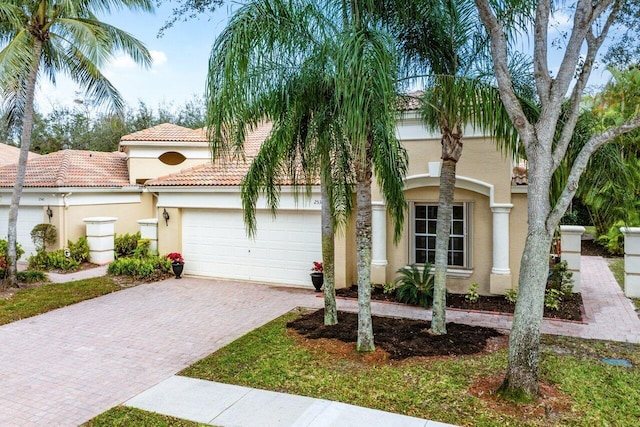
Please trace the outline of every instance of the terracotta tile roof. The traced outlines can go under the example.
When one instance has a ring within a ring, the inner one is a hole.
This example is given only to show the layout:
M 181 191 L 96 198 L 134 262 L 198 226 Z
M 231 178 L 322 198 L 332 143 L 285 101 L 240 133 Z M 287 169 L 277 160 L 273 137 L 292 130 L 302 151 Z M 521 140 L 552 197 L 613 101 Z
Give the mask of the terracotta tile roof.
M 259 126 L 248 135 L 244 145 L 245 160 L 240 159 L 223 161 L 219 161 L 215 163 L 209 163 L 182 170 L 182 171 L 147 181 L 145 186 L 173 186 L 177 187 L 186 186 L 238 186 L 248 171 L 250 165 L 252 160 L 258 152 L 262 144 L 269 134 L 272 127 L 271 123 L 266 123 Z M 280 185 L 287 185 L 291 184 L 291 180 L 285 179 L 280 182 Z
M 204 128 L 198 129 L 191 129 L 168 123 L 165 123 L 127 135 L 121 136 L 121 142 L 125 142 L 129 141 L 146 142 L 150 141 L 157 142 L 207 142 L 206 132 Z
M 512 175 L 512 185 L 528 185 L 528 165 L 526 160 L 520 160 L 517 165 L 513 168 Z
M 8 144 L 0 143 L 0 167 L 7 165 L 18 163 L 19 159 L 20 152 L 20 148 L 9 145 Z M 33 159 L 41 156 L 39 154 L 30 152 L 28 158 L 29 159 Z
M 118 152 L 112 153 L 78 150 L 64 150 L 38 157 L 28 161 L 24 187 L 120 187 L 129 186 L 129 175 L 127 166 L 126 155 Z M 17 169 L 17 164 L 0 167 L 0 187 L 13 187 Z
M 400 96 L 399 103 L 399 108 L 403 111 L 414 111 L 419 110 L 421 106 L 420 103 L 420 97 L 425 93 L 422 91 L 415 91 Z

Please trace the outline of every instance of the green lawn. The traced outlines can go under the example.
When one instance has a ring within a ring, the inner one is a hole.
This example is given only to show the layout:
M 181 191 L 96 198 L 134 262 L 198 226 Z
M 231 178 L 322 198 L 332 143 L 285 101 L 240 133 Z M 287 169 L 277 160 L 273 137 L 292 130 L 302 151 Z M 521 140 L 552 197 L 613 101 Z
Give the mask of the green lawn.
M 14 321 L 44 313 L 62 307 L 110 293 L 122 288 L 107 277 L 101 277 L 64 283 L 46 284 L 36 288 L 18 290 L 15 294 L 8 298 L 0 298 L 0 326 Z
M 125 427 L 134 426 L 157 427 L 189 427 L 206 426 L 202 424 L 142 410 L 123 406 L 118 406 L 107 411 L 82 425 L 84 427 Z
M 624 258 L 612 258 L 607 260 L 609 267 L 620 287 L 624 290 Z M 631 299 L 637 309 L 640 309 L 640 299 Z
M 305 348 L 285 330 L 285 323 L 295 317 L 297 313 L 290 313 L 244 336 L 180 373 L 186 376 L 333 400 L 424 418 L 461 425 L 488 426 L 525 425 L 538 426 L 561 425 L 589 426 L 602 425 L 637 425 L 640 414 L 640 369 L 607 366 L 599 360 L 603 357 L 625 357 L 636 365 L 640 364 L 640 345 L 625 345 L 613 343 L 544 336 L 541 369 L 541 380 L 554 385 L 571 399 L 570 409 L 558 414 L 551 412 L 546 417 L 543 407 L 541 416 L 527 416 L 519 418 L 505 411 L 496 410 L 484 400 L 472 396 L 469 392 L 470 386 L 479 379 L 503 375 L 506 364 L 506 350 L 487 355 L 374 364 L 368 363 L 357 355 L 347 358 L 329 355 L 322 350 Z M 523 413 L 537 406 L 518 406 Z

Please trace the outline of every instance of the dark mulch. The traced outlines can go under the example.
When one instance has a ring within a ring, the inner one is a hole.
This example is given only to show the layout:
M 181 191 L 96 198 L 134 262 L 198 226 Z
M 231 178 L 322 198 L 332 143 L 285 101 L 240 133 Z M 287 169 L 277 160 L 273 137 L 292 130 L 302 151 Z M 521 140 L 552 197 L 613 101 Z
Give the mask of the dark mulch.
M 392 360 L 401 360 L 412 357 L 439 356 L 454 356 L 474 354 L 484 351 L 489 340 L 504 336 L 495 329 L 476 326 L 471 326 L 453 323 L 447 323 L 447 335 L 433 335 L 429 333 L 430 322 L 417 320 L 373 316 L 373 326 L 376 346 L 386 351 Z M 324 310 L 319 310 L 314 312 L 303 315 L 297 319 L 288 323 L 287 327 L 292 328 L 304 337 L 311 339 L 318 339 L 322 338 L 335 339 L 348 343 L 355 343 L 357 339 L 357 313 L 338 312 L 339 324 L 332 326 L 324 326 Z
M 504 313 L 513 313 L 516 306 L 501 296 L 480 296 L 476 302 L 470 302 L 465 299 L 465 295 L 459 294 L 447 294 L 447 307 L 466 310 L 481 311 Z M 575 321 L 582 321 L 583 303 L 581 295 L 577 293 L 563 299 L 558 310 L 549 309 L 545 307 L 544 317 Z M 394 293 L 384 294 L 382 288 L 376 287 L 372 291 L 372 300 L 381 301 L 397 302 Z M 336 289 L 337 296 L 357 299 L 357 286 L 355 285 L 348 288 Z

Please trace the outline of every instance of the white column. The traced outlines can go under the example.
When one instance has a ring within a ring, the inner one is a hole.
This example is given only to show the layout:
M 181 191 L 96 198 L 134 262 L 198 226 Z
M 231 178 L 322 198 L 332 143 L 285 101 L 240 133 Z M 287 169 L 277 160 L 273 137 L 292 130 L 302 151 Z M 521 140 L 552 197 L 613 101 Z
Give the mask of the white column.
M 625 281 L 624 283 L 625 295 L 630 298 L 640 298 L 640 227 L 621 227 L 620 230 L 624 234 L 625 240 L 624 246 L 625 250 Z
M 117 219 L 116 217 L 92 217 L 83 219 L 86 225 L 86 234 L 90 252 L 90 262 L 99 265 L 108 264 L 114 260 L 114 225 Z
M 585 231 L 585 228 L 581 226 L 563 225 L 560 226 L 561 238 L 561 260 L 566 261 L 568 270 L 573 273 L 573 292 L 576 293 L 581 291 L 581 238 Z
M 510 239 L 509 228 L 510 212 L 513 206 L 512 204 L 492 204 L 491 208 L 493 215 L 493 262 L 490 279 L 490 292 L 496 294 L 504 294 L 506 290 L 511 289 L 512 285 L 509 256 L 510 248 Z
M 150 239 L 150 249 L 151 253 L 156 254 L 158 253 L 158 218 L 150 218 L 148 219 L 141 219 L 137 221 L 140 226 L 141 239 Z
M 386 283 L 386 266 L 388 263 L 387 259 L 386 242 L 387 238 L 386 233 L 386 205 L 382 202 L 372 202 L 372 260 L 371 279 L 372 283 Z

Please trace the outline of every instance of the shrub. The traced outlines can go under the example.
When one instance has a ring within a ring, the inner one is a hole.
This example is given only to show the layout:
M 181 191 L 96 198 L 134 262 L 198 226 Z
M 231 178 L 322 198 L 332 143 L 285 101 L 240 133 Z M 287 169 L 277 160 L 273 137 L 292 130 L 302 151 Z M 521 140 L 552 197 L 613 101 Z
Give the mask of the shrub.
M 63 248 L 55 251 L 49 252 L 39 251 L 34 255 L 29 258 L 29 269 L 55 270 L 73 271 L 78 269 L 80 262 L 71 257 L 66 257 Z
M 638 222 L 625 223 L 625 221 L 618 221 L 611 226 L 608 231 L 606 235 L 602 235 L 597 238 L 596 241 L 607 249 L 608 252 L 613 255 L 624 255 L 624 234 L 620 231 L 620 227 L 629 226 L 636 226 L 640 225 Z
M 8 260 L 7 254 L 8 250 L 8 241 L 4 239 L 0 239 L 0 254 L 5 256 L 5 260 Z M 24 250 L 23 249 L 19 243 L 16 243 L 16 255 L 17 255 L 16 259 L 19 260 L 22 256 L 24 254 Z
M 518 292 L 518 290 L 516 289 L 510 289 L 505 292 L 505 299 L 507 299 L 510 303 L 515 304 L 517 300 Z
M 132 256 L 136 258 L 145 258 L 150 256 L 151 255 L 150 246 L 151 242 L 150 239 L 139 239 L 137 242 L 137 246 L 133 252 Z
M 562 261 L 562 262 L 555 264 L 550 268 L 549 279 L 547 284 L 547 288 L 559 290 L 563 294 L 567 295 L 573 293 L 573 273 L 568 269 L 568 265 L 566 261 Z
M 431 266 L 429 263 L 425 263 L 421 272 L 415 264 L 402 268 L 397 271 L 400 275 L 393 282 L 397 285 L 396 292 L 396 299 L 404 303 L 420 305 L 426 308 L 431 306 L 433 298 L 433 275 L 429 273 Z
M 562 301 L 563 294 L 561 290 L 552 288 L 545 289 L 545 296 L 544 303 L 545 307 L 555 310 L 559 309 L 560 304 Z
M 17 273 L 17 277 L 19 282 L 28 283 L 32 283 L 48 281 L 48 277 L 44 272 L 37 270 L 28 270 L 22 271 Z
M 142 238 L 141 237 L 140 231 L 132 235 L 128 233 L 123 235 L 116 235 L 114 241 L 114 249 L 116 258 L 123 257 L 132 256 L 134 252 L 138 245 L 138 241 Z
M 171 265 L 169 260 L 154 255 L 142 258 L 130 257 L 118 258 L 108 266 L 107 273 L 114 275 L 121 275 L 130 276 L 136 279 L 140 279 L 144 280 L 151 279 L 155 277 L 159 277 L 171 270 Z
M 386 282 L 382 284 L 383 293 L 385 294 L 389 294 L 393 293 L 396 289 L 396 286 L 394 282 Z
M 86 237 L 80 237 L 76 243 L 68 241 L 68 248 L 70 252 L 70 257 L 79 263 L 88 261 L 90 252 L 88 242 Z
M 480 284 L 476 283 L 472 283 L 469 289 L 465 295 L 465 300 L 470 301 L 468 302 L 474 303 L 478 301 L 479 297 L 478 289 Z
M 51 245 L 55 243 L 57 239 L 57 231 L 55 226 L 51 224 L 43 223 L 41 224 L 37 224 L 32 230 L 30 234 L 37 251 L 46 251 L 46 246 Z

